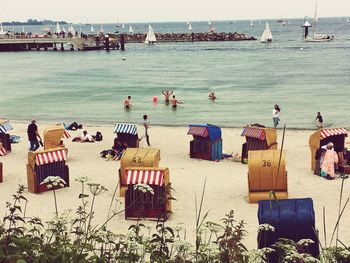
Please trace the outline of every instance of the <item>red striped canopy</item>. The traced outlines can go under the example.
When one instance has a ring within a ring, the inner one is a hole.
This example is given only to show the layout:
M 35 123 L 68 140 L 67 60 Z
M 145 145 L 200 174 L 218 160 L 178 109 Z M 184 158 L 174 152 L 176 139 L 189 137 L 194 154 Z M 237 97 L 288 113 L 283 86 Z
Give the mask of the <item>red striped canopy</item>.
M 343 135 L 348 136 L 348 133 L 345 128 L 334 128 L 332 129 L 322 129 L 320 135 L 321 140 L 322 140 L 328 137 L 338 135 Z
M 265 140 L 266 138 L 265 130 L 263 128 L 253 127 L 244 127 L 243 131 L 241 135 L 242 136 L 250 137 L 255 138 L 262 140 Z
M 67 139 L 71 137 L 71 135 L 67 132 L 69 131 L 64 130 L 63 137 L 63 138 Z
M 160 170 L 155 171 L 153 170 L 140 170 L 126 169 L 125 172 L 127 179 L 127 184 L 142 184 L 155 185 L 162 186 L 164 183 L 164 171 Z
M 347 130 L 344 128 L 333 128 L 331 129 L 322 129 L 320 133 L 320 136 L 321 140 L 331 136 L 339 135 L 343 135 L 347 136 Z
M 39 153 L 35 155 L 36 161 L 36 165 L 40 166 L 41 165 L 52 163 L 60 161 L 66 161 L 67 157 L 66 151 L 64 150 L 59 150 L 55 151 L 42 153 Z
M 0 156 L 3 156 L 7 154 L 7 150 L 2 146 L 0 146 Z
M 194 136 L 208 137 L 208 131 L 207 127 L 201 126 L 194 126 L 190 125 L 189 130 L 187 134 L 196 135 Z

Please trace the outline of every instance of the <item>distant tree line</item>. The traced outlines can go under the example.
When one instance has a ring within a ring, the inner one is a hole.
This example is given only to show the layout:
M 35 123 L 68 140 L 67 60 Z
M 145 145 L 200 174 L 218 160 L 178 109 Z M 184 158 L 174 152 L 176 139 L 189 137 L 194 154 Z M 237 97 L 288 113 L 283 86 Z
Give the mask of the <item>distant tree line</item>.
M 60 24 L 69 24 L 65 21 L 61 21 L 45 20 L 29 19 L 25 22 L 14 21 L 10 22 L 5 22 L 1 23 L 5 26 L 20 25 L 39 25 L 56 24 L 58 22 Z

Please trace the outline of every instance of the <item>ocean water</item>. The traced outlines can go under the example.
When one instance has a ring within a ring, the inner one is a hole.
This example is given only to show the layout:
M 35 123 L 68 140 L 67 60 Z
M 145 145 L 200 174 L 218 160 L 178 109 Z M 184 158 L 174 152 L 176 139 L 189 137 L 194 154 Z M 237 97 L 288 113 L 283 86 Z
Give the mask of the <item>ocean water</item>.
M 190 123 L 210 123 L 228 127 L 238 127 L 250 123 L 260 123 L 268 126 L 272 125 L 272 109 L 274 104 L 279 104 L 282 110 L 280 115 L 281 125 L 285 124 L 290 128 L 313 128 L 317 110 L 321 112 L 327 125 L 350 127 L 350 120 L 348 116 L 350 109 L 350 23 L 346 23 L 346 18 L 324 18 L 317 23 L 318 32 L 334 35 L 335 41 L 327 43 L 306 43 L 302 41 L 302 19 L 289 20 L 289 25 L 282 26 L 274 20 L 268 21 L 274 38 L 274 43 L 264 44 L 259 41 L 225 42 L 161 43 L 151 46 L 143 44 L 126 44 L 126 51 L 54 52 L 55 51 L 7 52 L 0 52 L 0 117 L 15 120 L 29 120 L 33 118 L 46 122 L 77 121 L 85 123 L 110 124 L 117 122 L 141 122 L 142 114 L 148 114 L 153 125 L 186 125 Z M 216 31 L 221 32 L 243 32 L 259 38 L 265 28 L 265 21 L 256 20 L 252 28 L 249 21 L 228 21 L 216 22 Z M 186 22 L 180 23 L 152 23 L 155 32 L 187 32 Z M 164 104 L 161 90 L 173 90 L 177 98 L 184 102 L 175 110 Z M 193 31 L 198 32 L 207 32 L 208 22 L 192 22 Z M 132 96 L 132 110 L 126 112 L 123 108 L 123 101 L 128 95 Z M 149 24 L 131 24 L 135 32 L 146 32 Z M 213 102 L 208 100 L 208 95 L 211 90 L 216 92 L 218 99 Z M 113 32 L 116 28 L 114 24 L 103 25 L 105 32 Z M 74 25 L 77 30 L 90 31 L 90 25 Z M 41 27 L 28 27 L 24 30 L 35 32 L 39 32 Z M 158 103 L 154 104 L 152 100 L 153 96 L 158 96 Z M 125 24 L 125 30 L 129 29 L 129 24 Z M 100 25 L 94 25 L 96 31 Z

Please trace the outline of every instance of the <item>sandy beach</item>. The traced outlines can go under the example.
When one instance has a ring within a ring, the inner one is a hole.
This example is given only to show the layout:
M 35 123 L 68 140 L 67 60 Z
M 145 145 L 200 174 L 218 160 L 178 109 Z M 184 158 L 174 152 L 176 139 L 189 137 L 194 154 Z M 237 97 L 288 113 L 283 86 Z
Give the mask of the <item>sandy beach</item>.
M 195 194 L 200 197 L 204 181 L 207 180 L 203 211 L 209 211 L 208 220 L 217 221 L 224 217 L 230 210 L 234 210 L 237 220 L 245 220 L 247 233 L 243 243 L 250 248 L 255 248 L 258 223 L 257 213 L 259 205 L 247 203 L 247 196 L 248 191 L 247 176 L 248 166 L 231 160 L 216 162 L 193 159 L 189 158 L 189 143 L 192 138 L 187 132 L 187 127 L 151 127 L 149 131 L 151 147 L 159 148 L 161 152 L 160 167 L 168 167 L 170 171 L 170 180 L 174 189 L 173 196 L 178 200 L 172 202 L 173 213 L 168 221 L 169 225 L 174 226 L 180 223 L 187 229 L 187 235 L 189 239 L 193 238 L 195 223 Z M 99 130 L 103 135 L 103 141 L 94 143 L 77 143 L 65 138 L 64 143 L 69 150 L 67 162 L 70 170 L 70 187 L 57 191 L 59 212 L 70 210 L 72 215 L 81 201 L 78 197 L 82 186 L 74 180 L 81 176 L 88 176 L 91 182 L 99 183 L 107 187 L 109 191 L 98 197 L 95 207 L 96 211 L 94 220 L 94 224 L 101 224 L 106 218 L 112 196 L 118 181 L 117 172 L 121 163 L 117 161 L 106 161 L 99 156 L 100 151 L 111 148 L 115 135 L 113 131 L 114 124 L 106 126 L 89 126 L 84 128 L 94 135 Z M 316 223 L 323 243 L 323 206 L 326 210 L 327 239 L 330 240 L 337 219 L 339 194 L 341 185 L 341 179 L 330 181 L 314 175 L 310 168 L 310 152 L 308 143 L 309 137 L 313 131 L 309 130 L 287 130 L 285 140 L 286 163 L 288 175 L 289 198 L 300 198 L 309 197 L 313 199 L 316 218 Z M 5 201 L 11 201 L 12 194 L 16 191 L 18 183 L 27 186 L 26 164 L 27 160 L 28 144 L 26 132 L 28 124 L 12 121 L 13 129 L 10 134 L 22 136 L 19 144 L 12 144 L 12 152 L 5 156 L 0 157 L 4 167 L 4 182 L 0 184 L 0 215 L 4 216 L 6 212 Z M 54 215 L 53 192 L 38 194 L 26 193 L 28 199 L 27 216 L 40 216 L 44 220 L 50 220 Z M 223 148 L 225 152 L 241 153 L 241 146 L 245 138 L 240 136 L 242 130 L 226 128 L 222 130 L 223 136 Z M 348 207 L 343 214 L 339 235 L 339 239 L 347 245 L 350 241 L 350 210 Z M 125 233 L 129 225 L 135 222 L 124 219 L 124 212 L 112 219 L 109 225 L 110 229 L 117 233 Z M 345 181 L 343 204 L 350 195 L 349 179 Z M 48 124 L 43 124 L 38 121 L 39 131 L 41 135 Z M 120 209 L 124 209 L 124 198 L 117 198 L 120 203 Z M 278 130 L 278 142 L 281 143 L 282 130 Z M 72 138 L 81 133 L 81 131 L 75 131 L 71 132 Z M 141 147 L 147 147 L 146 141 L 141 141 Z M 143 128 L 139 127 L 139 134 L 143 135 Z M 155 224 L 148 220 L 146 224 Z

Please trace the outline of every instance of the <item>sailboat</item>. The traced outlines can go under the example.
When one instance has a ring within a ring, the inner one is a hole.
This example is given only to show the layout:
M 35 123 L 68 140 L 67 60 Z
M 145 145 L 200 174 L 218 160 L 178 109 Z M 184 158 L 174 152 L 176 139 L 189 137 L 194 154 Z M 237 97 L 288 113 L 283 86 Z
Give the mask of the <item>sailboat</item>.
M 59 24 L 57 21 L 56 28 L 56 33 L 60 33 L 61 31 L 61 29 Z
M 315 12 L 313 22 L 313 35 L 312 37 L 308 36 L 305 37 L 305 41 L 308 42 L 328 42 L 332 40 L 333 40 L 333 35 L 331 38 L 329 35 L 325 34 L 317 34 L 316 31 L 316 23 L 318 19 L 317 14 L 317 2 L 316 0 Z
M 266 22 L 266 26 L 264 31 L 261 37 L 260 41 L 263 43 L 273 42 L 272 41 L 272 35 L 268 22 Z
M 131 25 L 130 25 L 129 29 L 129 33 L 132 34 L 133 34 L 133 29 Z
M 210 33 L 214 33 L 215 31 L 215 27 L 214 23 L 210 20 L 209 19 L 208 26 L 209 24 L 208 32 Z
M 350 22 L 348 17 L 346 21 L 348 24 Z
M 251 20 L 250 26 L 253 27 L 254 27 L 253 21 Z
M 188 29 L 191 33 L 192 31 L 192 26 L 190 22 L 189 24 Z
M 0 35 L 4 35 L 8 32 L 5 32 L 3 26 L 1 22 L 0 25 Z
M 151 25 L 149 25 L 149 29 L 144 43 L 149 44 L 155 44 L 153 43 L 157 42 L 153 28 L 152 29 Z
M 91 25 L 90 32 L 93 33 L 94 33 L 94 29 L 93 25 Z

